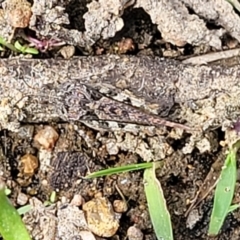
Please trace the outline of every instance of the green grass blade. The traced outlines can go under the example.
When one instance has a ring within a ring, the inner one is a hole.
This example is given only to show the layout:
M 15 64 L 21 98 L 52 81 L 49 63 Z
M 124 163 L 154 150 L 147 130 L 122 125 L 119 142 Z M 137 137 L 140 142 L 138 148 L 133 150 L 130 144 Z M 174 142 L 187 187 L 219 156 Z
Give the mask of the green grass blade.
M 155 175 L 155 163 L 154 163 L 152 168 L 146 169 L 144 172 L 144 180 L 145 184 L 144 186 L 150 215 L 154 230 L 158 239 L 159 240 L 173 240 L 173 237 L 171 221 L 170 215 L 168 211 L 166 203 L 160 183 L 157 179 Z
M 24 54 L 28 53 L 31 54 L 37 54 L 39 53 L 37 49 L 36 48 L 32 48 L 27 46 L 23 46 L 18 42 L 20 41 L 16 41 L 14 44 L 14 46 L 16 49 Z
M 20 216 L 17 211 L 12 205 L 5 194 L 5 192 L 4 188 L 1 183 L 0 192 L 0 233 L 4 239 L 5 240 L 31 240 L 31 239 L 23 222 L 22 221 Z
M 9 188 L 5 188 L 5 190 L 4 191 L 6 196 L 10 195 L 11 194 L 11 190 Z
M 215 192 L 214 198 L 214 202 L 208 233 L 210 236 L 214 236 L 218 234 L 229 211 L 232 201 L 234 193 L 237 176 L 236 153 L 236 149 L 231 149 L 225 161 L 225 163 L 220 175 L 220 176 Z
M 230 208 L 228 209 L 228 213 L 230 213 L 239 208 L 240 206 L 239 204 L 237 204 L 230 206 Z
M 116 174 L 124 172 L 139 170 L 149 168 L 151 168 L 153 164 L 152 162 L 149 162 L 145 163 L 133 164 L 117 167 L 102 170 L 95 172 L 94 172 L 86 176 L 86 179 L 94 178 L 99 177 L 101 177 L 109 175 Z
M 25 49 L 25 53 L 31 54 L 35 54 L 35 55 L 39 54 L 39 52 L 36 48 L 28 47 Z
M 57 198 L 57 194 L 56 191 L 52 191 L 52 192 L 49 199 L 51 203 L 52 203 L 56 202 Z
M 15 52 L 17 52 L 17 50 L 12 44 L 7 42 L 4 38 L 0 37 L 0 45 L 1 43 L 4 47 L 5 46 L 11 50 Z
M 19 215 L 23 215 L 28 212 L 32 209 L 32 207 L 29 203 L 28 205 L 23 206 L 17 209 L 17 211 Z

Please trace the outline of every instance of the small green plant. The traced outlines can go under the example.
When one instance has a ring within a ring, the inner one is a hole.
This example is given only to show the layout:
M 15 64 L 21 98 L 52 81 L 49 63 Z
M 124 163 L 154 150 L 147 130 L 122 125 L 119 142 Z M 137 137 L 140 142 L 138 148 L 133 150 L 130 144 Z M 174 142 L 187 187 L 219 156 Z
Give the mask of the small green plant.
M 14 52 L 19 52 L 25 54 L 29 53 L 30 54 L 37 54 L 39 53 L 37 49 L 35 48 L 30 47 L 26 45 L 22 45 L 17 41 L 16 41 L 13 46 L 12 44 L 7 42 L 4 38 L 0 37 L 0 43 L 1 45 L 6 47 L 13 51 Z M 3 49 L 4 48 L 0 47 L 0 51 L 3 51 Z
M 52 191 L 50 196 L 48 201 L 47 199 L 44 203 L 44 206 L 48 206 L 51 205 L 56 202 L 57 198 L 57 194 L 56 191 Z
M 20 216 L 17 211 L 12 205 L 7 197 L 5 193 L 5 187 L 3 183 L 1 181 L 0 186 L 0 233 L 4 240 L 31 240 L 30 236 L 23 222 L 22 221 Z
M 29 36 L 25 35 L 22 31 L 21 36 L 24 40 L 25 40 L 30 43 L 30 46 L 32 46 L 39 50 L 41 52 L 45 52 L 52 49 L 60 47 L 66 44 L 65 42 L 60 39 L 56 38 L 44 39 L 38 39 L 31 36 Z
M 154 230 L 158 239 L 159 240 L 173 240 L 173 236 L 170 215 L 167 208 L 166 203 L 160 183 L 157 179 L 155 175 L 155 169 L 161 166 L 163 162 L 149 162 L 145 163 L 136 164 L 121 166 L 122 167 L 111 168 L 103 170 L 89 174 L 86 178 L 92 178 L 105 176 L 124 172 L 144 169 L 144 188 L 147 200 L 150 215 Z
M 32 208 L 32 206 L 30 204 L 26 204 L 28 205 L 25 205 L 17 209 L 17 211 L 19 215 L 23 215 L 30 211 Z
M 18 42 L 20 41 L 16 41 L 14 44 L 14 47 L 20 52 L 24 54 L 38 54 L 39 52 L 36 48 L 30 47 L 26 45 L 22 45 Z
M 236 158 L 237 152 L 240 146 L 240 141 L 237 141 L 230 149 L 226 159 L 219 178 L 216 188 L 214 196 L 214 201 L 208 233 L 210 236 L 214 236 L 218 234 L 222 226 L 227 215 L 234 210 L 240 206 L 238 205 L 231 205 L 234 194 L 235 186 L 237 178 L 237 162 Z
M 0 37 L 0 43 L 1 45 L 6 47 L 13 51 L 13 52 L 17 52 L 17 50 L 12 44 L 7 42 L 4 38 Z M 1 49 L 2 50 L 3 50 L 2 46 Z

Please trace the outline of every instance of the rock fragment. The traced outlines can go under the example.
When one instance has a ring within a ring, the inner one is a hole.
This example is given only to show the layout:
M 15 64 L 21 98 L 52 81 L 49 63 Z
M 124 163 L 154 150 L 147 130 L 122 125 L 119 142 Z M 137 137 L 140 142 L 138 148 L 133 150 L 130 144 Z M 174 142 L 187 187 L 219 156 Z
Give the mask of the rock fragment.
M 129 240 L 142 240 L 144 236 L 143 235 L 143 234 L 140 229 L 134 226 L 130 226 L 132 227 L 129 227 L 127 231 L 127 235 Z
M 157 26 L 161 33 L 164 40 L 180 47 L 184 46 L 188 43 L 194 45 L 206 44 L 214 47 L 220 50 L 221 46 L 221 42 L 219 37 L 215 31 L 211 31 L 207 28 L 206 23 L 195 14 L 190 14 L 186 6 L 182 2 L 177 0 L 172 1 L 162 0 L 164 1 L 150 0 L 138 0 L 134 6 L 135 7 L 141 7 L 149 14 L 151 18 L 153 23 L 158 25 Z
M 39 161 L 38 161 L 37 157 L 36 157 L 31 154 L 27 154 L 23 156 L 20 160 L 20 172 L 22 172 L 22 174 L 28 176 L 28 177 L 32 177 L 34 174 L 39 165 Z
M 58 139 L 59 135 L 58 134 L 54 128 L 50 126 L 46 126 L 45 128 L 41 130 L 36 134 L 34 138 L 35 142 L 39 143 L 42 147 L 48 150 L 52 150 L 54 148 L 55 144 Z
M 91 200 L 87 202 L 83 205 L 83 209 L 85 213 L 88 226 L 89 229 L 95 234 L 101 237 L 110 237 L 114 235 L 118 229 L 119 227 L 119 222 L 114 212 L 111 204 L 106 197 L 98 197 L 96 198 Z
M 17 28 L 25 28 L 29 25 L 30 19 L 32 15 L 31 9 L 31 5 L 28 1 L 24 0 L 6 0 L 3 4 L 3 10 L 4 8 L 6 18 L 8 22 L 12 27 Z

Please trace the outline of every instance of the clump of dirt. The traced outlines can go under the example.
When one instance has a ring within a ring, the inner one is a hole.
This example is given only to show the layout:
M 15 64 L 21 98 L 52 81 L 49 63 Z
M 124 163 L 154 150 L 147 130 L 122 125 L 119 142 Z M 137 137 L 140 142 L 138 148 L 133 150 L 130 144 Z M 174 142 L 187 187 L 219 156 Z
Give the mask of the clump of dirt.
M 233 7 L 228 1 L 221 1 L 220 5 L 218 1 L 204 1 L 198 4 L 190 0 L 180 1 L 143 1 L 139 0 L 135 1 L 130 0 L 126 1 L 115 0 L 101 1 L 92 1 L 88 0 L 84 1 L 32 1 L 31 7 L 27 0 L 16 1 L 14 0 L 7 0 L 2 3 L 3 10 L 1 10 L 0 27 L 1 37 L 8 40 L 14 38 L 23 38 L 35 46 L 44 45 L 46 50 L 55 49 L 63 44 L 72 45 L 76 48 L 78 54 L 91 55 L 96 55 L 108 53 L 114 53 L 121 54 L 125 52 L 135 54 L 139 52 L 146 54 L 156 54 L 161 56 L 174 57 L 180 56 L 191 53 L 199 54 L 222 48 L 235 48 L 240 39 L 239 16 L 233 11 Z M 132 41 L 127 49 L 121 47 L 122 43 Z

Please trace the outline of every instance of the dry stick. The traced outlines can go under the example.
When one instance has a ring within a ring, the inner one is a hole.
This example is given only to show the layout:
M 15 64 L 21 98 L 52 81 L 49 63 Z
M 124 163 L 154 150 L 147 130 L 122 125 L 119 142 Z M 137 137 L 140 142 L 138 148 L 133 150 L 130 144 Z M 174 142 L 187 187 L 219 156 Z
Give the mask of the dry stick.
M 185 214 L 185 216 L 186 218 L 191 211 L 191 210 L 197 207 L 211 192 L 215 187 L 218 182 L 220 174 L 221 174 L 222 167 L 224 163 L 225 153 L 224 155 L 223 153 L 218 156 L 217 160 L 213 163 L 209 172 L 204 180 L 204 181 L 200 188 L 196 194 Z
M 238 48 L 239 49 L 235 49 L 218 52 L 210 53 L 198 56 L 194 56 L 182 61 L 182 63 L 186 64 L 201 65 L 208 64 L 215 61 L 226 59 L 238 56 L 240 56 L 240 49 Z

